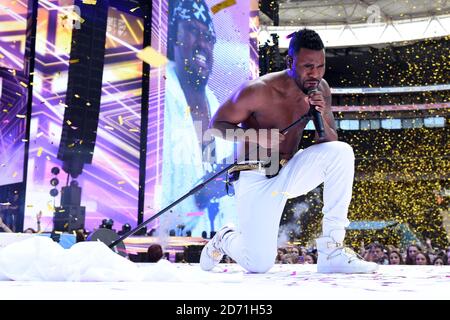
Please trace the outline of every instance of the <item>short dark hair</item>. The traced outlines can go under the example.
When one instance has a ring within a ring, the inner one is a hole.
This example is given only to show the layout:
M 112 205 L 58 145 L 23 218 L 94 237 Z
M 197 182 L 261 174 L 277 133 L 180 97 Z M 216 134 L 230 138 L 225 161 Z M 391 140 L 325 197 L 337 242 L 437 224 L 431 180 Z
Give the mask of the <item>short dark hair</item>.
M 164 254 L 161 245 L 157 244 L 154 244 L 150 245 L 147 251 L 147 257 L 148 262 L 157 262 L 162 258 Z
M 289 46 L 288 53 L 291 56 L 298 53 L 301 48 L 311 49 L 312 50 L 320 50 L 324 49 L 324 45 L 318 33 L 313 30 L 304 28 L 289 35 L 288 38 L 291 38 Z

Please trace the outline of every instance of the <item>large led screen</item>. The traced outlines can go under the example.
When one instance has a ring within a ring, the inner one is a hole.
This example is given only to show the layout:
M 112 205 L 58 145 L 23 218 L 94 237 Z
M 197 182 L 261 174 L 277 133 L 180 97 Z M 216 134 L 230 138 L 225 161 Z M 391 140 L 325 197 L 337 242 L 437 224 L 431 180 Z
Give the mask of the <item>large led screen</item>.
M 24 58 L 26 42 L 26 32 L 28 9 L 28 1 L 18 1 L 0 0 L 0 186 L 5 185 L 22 182 L 23 178 L 26 122 L 28 76 L 24 70 Z M 0 199 L 2 202 L 7 199 Z
M 84 165 L 83 172 L 75 179 L 81 188 L 81 206 L 86 207 L 86 217 L 85 228 L 90 231 L 99 226 L 106 217 L 114 220 L 114 229 L 119 229 L 123 223 L 136 224 L 138 203 L 139 162 L 142 80 L 142 61 L 138 59 L 136 54 L 142 50 L 144 27 L 142 13 L 138 8 L 120 7 L 121 1 L 110 2 L 107 20 L 105 51 L 99 119 L 92 163 Z M 52 230 L 54 210 L 60 204 L 61 196 L 52 197 L 49 192 L 53 188 L 49 181 L 55 177 L 59 180 L 58 190 L 74 181 L 62 170 L 63 162 L 57 158 L 62 133 L 67 89 L 69 65 L 78 61 L 70 61 L 72 31 L 79 26 L 83 27 L 83 18 L 82 6 L 87 4 L 74 5 L 74 1 L 40 0 L 38 9 L 35 71 L 34 78 L 26 202 L 24 227 L 35 227 L 35 216 L 40 210 L 43 214 L 42 230 Z M 61 168 L 60 173 L 56 176 L 51 173 L 53 167 Z M 72 124 L 71 129 L 76 130 L 76 126 Z M 67 119 L 69 125 L 74 121 Z
M 154 50 L 168 59 L 168 63 L 161 67 L 152 69 L 150 83 L 150 112 L 148 138 L 146 197 L 146 219 L 179 198 L 223 167 L 223 159 L 234 159 L 234 146 L 232 142 L 204 136 L 210 119 L 220 105 L 243 83 L 257 76 L 255 41 L 257 26 L 257 5 L 248 1 L 225 2 L 214 0 L 196 0 L 166 1 L 159 0 L 153 2 L 153 19 L 152 46 Z M 225 192 L 225 177 L 220 177 L 201 191 L 186 199 L 149 226 L 163 233 L 171 232 L 176 235 L 184 235 L 201 236 L 203 232 L 209 234 L 229 222 L 235 223 L 237 214 L 234 204 L 234 198 Z

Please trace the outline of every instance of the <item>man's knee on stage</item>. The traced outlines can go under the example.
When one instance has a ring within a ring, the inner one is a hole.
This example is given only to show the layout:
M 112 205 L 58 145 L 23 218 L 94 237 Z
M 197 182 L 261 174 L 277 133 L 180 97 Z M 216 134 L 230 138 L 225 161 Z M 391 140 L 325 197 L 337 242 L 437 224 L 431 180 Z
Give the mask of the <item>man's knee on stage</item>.
M 275 262 L 276 252 L 273 255 L 267 252 L 259 252 L 253 251 L 248 254 L 245 260 L 245 265 L 242 266 L 248 271 L 254 273 L 264 273 L 270 270 L 273 266 Z

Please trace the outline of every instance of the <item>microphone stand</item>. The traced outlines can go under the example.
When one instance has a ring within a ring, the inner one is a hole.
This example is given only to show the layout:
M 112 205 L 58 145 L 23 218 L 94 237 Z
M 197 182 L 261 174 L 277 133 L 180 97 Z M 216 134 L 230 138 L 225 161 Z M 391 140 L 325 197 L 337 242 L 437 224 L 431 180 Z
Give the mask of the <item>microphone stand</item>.
M 149 223 L 157 218 L 181 202 L 185 199 L 194 194 L 203 188 L 212 181 L 238 164 L 237 160 L 235 160 L 234 163 L 224 168 L 209 178 L 204 182 L 199 184 L 187 193 L 151 217 L 141 223 L 133 229 L 124 234 L 120 237 L 107 246 L 110 248 L 113 248 L 125 239 L 134 234 Z M 305 119 L 310 117 L 309 113 L 305 114 L 307 115 L 302 116 L 287 127 L 280 131 L 281 134 L 285 134 L 290 129 Z

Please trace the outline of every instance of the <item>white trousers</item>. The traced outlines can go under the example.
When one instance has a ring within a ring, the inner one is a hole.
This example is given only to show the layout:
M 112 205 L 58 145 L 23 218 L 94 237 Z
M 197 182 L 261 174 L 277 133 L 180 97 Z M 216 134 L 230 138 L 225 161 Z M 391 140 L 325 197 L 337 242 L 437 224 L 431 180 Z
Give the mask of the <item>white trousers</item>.
M 354 174 L 354 156 L 352 147 L 345 143 L 336 141 L 313 145 L 303 150 L 299 150 L 275 178 L 268 179 L 263 173 L 256 171 L 241 171 L 239 180 L 234 183 L 236 203 L 236 208 L 238 212 L 238 224 L 236 232 L 227 232 L 222 242 L 222 247 L 225 253 L 248 271 L 262 273 L 268 271 L 274 264 L 277 251 L 277 243 L 280 220 L 287 200 L 307 193 L 324 182 L 323 200 L 324 204 L 323 211 L 324 216 L 322 230 L 324 236 L 328 236 L 330 231 L 338 229 L 345 229 L 349 224 L 347 217 L 348 209 L 351 199 Z

